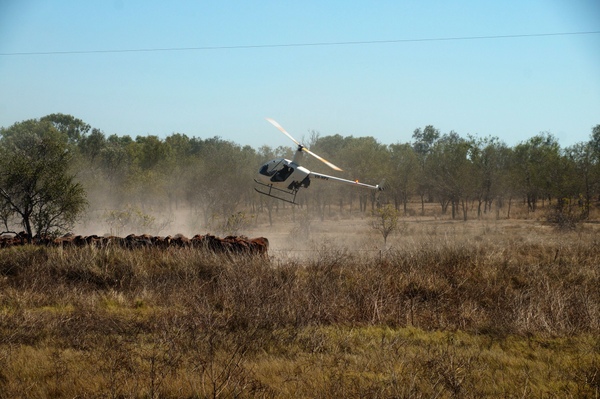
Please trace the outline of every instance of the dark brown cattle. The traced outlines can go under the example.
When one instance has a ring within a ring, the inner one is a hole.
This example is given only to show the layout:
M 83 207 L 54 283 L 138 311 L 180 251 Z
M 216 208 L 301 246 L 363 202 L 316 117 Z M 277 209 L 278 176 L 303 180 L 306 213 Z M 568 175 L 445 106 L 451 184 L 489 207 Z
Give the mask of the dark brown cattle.
M 191 246 L 194 248 L 202 248 L 205 243 L 205 237 L 202 235 L 196 234 L 190 240 L 191 242 Z
M 32 242 L 32 237 L 24 231 L 20 231 L 22 232 L 17 233 L 13 239 L 13 245 L 21 245 Z
M 131 234 L 123 238 L 116 236 L 106 236 L 102 237 L 95 235 L 84 236 L 80 235 L 67 234 L 54 240 L 48 237 L 33 237 L 33 241 L 26 233 L 22 232 L 14 236 L 6 235 L 0 236 L 0 249 L 16 245 L 22 245 L 29 242 L 38 245 L 47 245 L 65 248 L 91 246 L 98 248 L 106 248 L 110 246 L 116 246 L 129 249 L 152 247 L 165 249 L 170 248 L 183 248 L 190 247 L 208 250 L 217 253 L 226 253 L 246 255 L 267 255 L 269 242 L 267 238 L 261 237 L 251 239 L 245 236 L 227 236 L 222 238 L 209 234 L 203 235 L 197 234 L 190 239 L 180 234 L 174 237 L 168 236 L 163 237 L 144 234 L 140 235 Z
M 138 236 L 137 235 L 138 239 L 151 243 L 153 242 L 154 237 L 148 234 L 142 234 Z
M 177 234 L 176 236 L 171 239 L 171 243 L 173 246 L 180 247 L 190 247 L 191 245 L 191 240 L 188 238 L 180 234 Z
M 11 235 L 4 235 L 0 236 L 0 248 L 6 248 L 11 247 L 15 245 L 15 237 Z
M 250 239 L 250 247 L 253 252 L 253 253 L 265 256 L 268 254 L 269 240 L 265 237 L 260 237 L 256 238 Z
M 73 246 L 73 237 L 71 236 L 64 236 L 62 237 L 56 238 L 53 242 L 52 246 L 65 247 Z
M 228 250 L 233 253 L 242 255 L 245 254 L 250 254 L 250 248 L 249 243 L 246 237 L 241 236 L 227 236 L 224 240 L 228 245 Z
M 131 234 L 126 236 L 124 240 L 124 247 L 132 249 L 139 248 L 143 248 L 153 246 L 151 241 L 148 237 L 150 236 L 140 235 Z
M 73 245 L 78 247 L 82 247 L 87 245 L 88 244 L 86 239 L 87 238 L 81 235 L 75 235 L 77 236 L 73 237 Z
M 46 245 L 44 246 L 52 245 L 53 241 L 53 238 L 47 235 L 42 235 L 36 234 L 33 238 L 32 242 L 37 245 Z
M 205 248 L 215 252 L 224 252 L 226 249 L 223 240 L 213 235 L 208 234 L 204 236 L 204 242 Z
M 97 248 L 100 248 L 104 247 L 103 238 L 96 235 L 92 235 L 85 237 L 86 244 Z
M 104 238 L 104 240 L 106 244 L 106 246 L 111 246 L 125 248 L 127 247 L 127 243 L 123 237 L 113 236 L 109 236 Z
M 171 246 L 171 240 L 172 242 L 171 236 L 162 237 L 158 236 L 154 236 L 152 239 L 152 242 L 155 247 L 161 248 L 165 249 Z

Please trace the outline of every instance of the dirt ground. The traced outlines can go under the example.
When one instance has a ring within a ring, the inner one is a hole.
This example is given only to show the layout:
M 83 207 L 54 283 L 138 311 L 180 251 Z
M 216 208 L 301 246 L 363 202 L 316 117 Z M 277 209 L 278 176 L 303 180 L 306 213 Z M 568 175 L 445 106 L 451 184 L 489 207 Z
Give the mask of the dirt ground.
M 523 243 L 542 244 L 555 240 L 574 243 L 583 236 L 594 237 L 600 232 L 600 225 L 594 221 L 580 224 L 575 230 L 559 231 L 542 218 L 516 219 L 497 219 L 491 216 L 464 221 L 460 219 L 453 220 L 448 217 L 400 217 L 397 228 L 388 237 L 385 244 L 382 234 L 373 227 L 375 220 L 371 215 L 353 215 L 349 217 L 336 217 L 324 220 L 314 219 L 306 222 L 296 216 L 296 221 L 288 220 L 278 220 L 271 226 L 265 221 L 257 223 L 246 232 L 250 236 L 263 236 L 269 239 L 271 256 L 282 259 L 311 257 L 323 250 L 335 249 L 342 251 L 360 253 L 366 255 L 380 255 L 392 250 L 407 250 L 428 246 L 476 244 L 483 245 L 509 246 L 516 241 Z
M 515 205 L 511 211 L 511 218 L 507 218 L 505 212 L 490 212 L 478 218 L 476 212 L 470 212 L 468 221 L 463 221 L 460 214 L 455 220 L 448 214 L 442 216 L 438 204 L 428 204 L 425 210 L 425 216 L 420 216 L 420 204 L 413 203 L 409 208 L 409 216 L 400 215 L 397 228 L 389 235 L 385 245 L 382 234 L 373 227 L 375 220 L 370 211 L 346 210 L 341 212 L 337 209 L 326 210 L 323 220 L 313 211 L 309 212 L 305 208 L 285 206 L 272 213 L 272 225 L 266 211 L 255 214 L 243 211 L 244 220 L 234 234 L 252 237 L 267 237 L 270 243 L 269 253 L 273 259 L 307 258 L 326 250 L 333 250 L 357 253 L 365 255 L 379 255 L 391 250 L 407 250 L 432 245 L 491 243 L 498 245 L 508 245 L 516 240 L 523 242 L 540 243 L 557 240 L 574 242 L 583 235 L 597 235 L 600 229 L 600 223 L 595 219 L 579 225 L 574 231 L 560 232 L 547 222 L 543 209 L 530 214 Z M 222 237 L 229 233 L 219 230 L 216 223 L 207 225 L 203 216 L 188 209 L 181 209 L 168 214 L 152 213 L 154 224 L 150 227 L 124 227 L 117 231 L 102 221 L 102 214 L 91 215 L 75 228 L 74 234 L 125 235 L 132 233 L 171 236 L 178 234 L 190 237 L 196 234 L 214 234 Z

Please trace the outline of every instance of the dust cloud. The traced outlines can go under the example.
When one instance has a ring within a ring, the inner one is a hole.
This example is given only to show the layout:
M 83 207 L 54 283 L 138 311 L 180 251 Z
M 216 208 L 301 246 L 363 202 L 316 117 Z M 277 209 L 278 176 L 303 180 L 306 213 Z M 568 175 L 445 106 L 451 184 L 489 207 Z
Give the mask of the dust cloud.
M 233 214 L 239 216 L 239 220 L 232 221 L 220 216 L 218 208 L 212 209 L 199 201 L 193 202 L 166 198 L 162 196 L 147 196 L 140 202 L 127 201 L 126 197 L 110 191 L 105 187 L 92 187 L 87 187 L 89 206 L 85 213 L 74 227 L 72 234 L 91 235 L 110 235 L 125 236 L 129 234 L 148 234 L 156 236 L 174 236 L 179 234 L 188 237 L 198 234 L 213 234 L 218 236 L 239 235 L 250 237 L 266 237 L 270 241 L 269 252 L 273 259 L 285 260 L 312 257 L 326 251 L 339 254 L 350 253 L 376 254 L 383 250 L 383 241 L 380 234 L 371 228 L 371 218 L 357 209 L 329 211 L 323 220 L 313 211 L 305 206 L 298 206 L 274 202 L 270 218 L 266 207 L 261 207 L 261 197 L 257 197 L 253 203 L 243 204 L 237 207 Z

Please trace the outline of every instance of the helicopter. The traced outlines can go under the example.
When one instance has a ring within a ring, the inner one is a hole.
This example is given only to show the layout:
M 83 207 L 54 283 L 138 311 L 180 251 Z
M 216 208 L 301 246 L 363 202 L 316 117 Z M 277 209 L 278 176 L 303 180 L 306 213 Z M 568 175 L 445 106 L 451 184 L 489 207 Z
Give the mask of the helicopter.
M 274 159 L 265 163 L 259 168 L 257 176 L 254 180 L 257 184 L 255 190 L 261 194 L 285 201 L 297 205 L 296 200 L 296 196 L 300 188 L 308 188 L 312 179 L 339 182 L 380 191 L 384 189 L 383 184 L 373 185 L 362 183 L 357 180 L 350 180 L 324 174 L 312 172 L 301 165 L 305 153 L 309 154 L 327 165 L 331 168 L 337 171 L 342 171 L 342 169 L 311 151 L 299 142 L 284 129 L 281 125 L 271 118 L 266 118 L 266 120 L 291 139 L 298 146 L 292 160 L 281 158 Z

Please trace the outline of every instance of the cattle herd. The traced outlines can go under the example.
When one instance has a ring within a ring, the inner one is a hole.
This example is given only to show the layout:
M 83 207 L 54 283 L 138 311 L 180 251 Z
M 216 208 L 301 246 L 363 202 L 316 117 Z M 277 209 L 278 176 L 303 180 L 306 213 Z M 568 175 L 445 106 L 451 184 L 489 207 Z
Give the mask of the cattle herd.
M 144 234 L 140 235 L 130 234 L 125 237 L 111 236 L 101 236 L 93 235 L 85 236 L 68 234 L 64 236 L 56 238 L 32 236 L 22 232 L 15 235 L 0 235 L 0 248 L 24 245 L 37 245 L 52 246 L 61 248 L 91 246 L 98 248 L 119 247 L 128 249 L 143 248 L 196 248 L 208 250 L 217 253 L 227 253 L 245 255 L 267 255 L 269 242 L 266 237 L 250 238 L 243 236 L 228 236 L 223 238 L 212 235 L 198 235 L 188 238 L 182 235 L 170 236 L 155 236 Z

